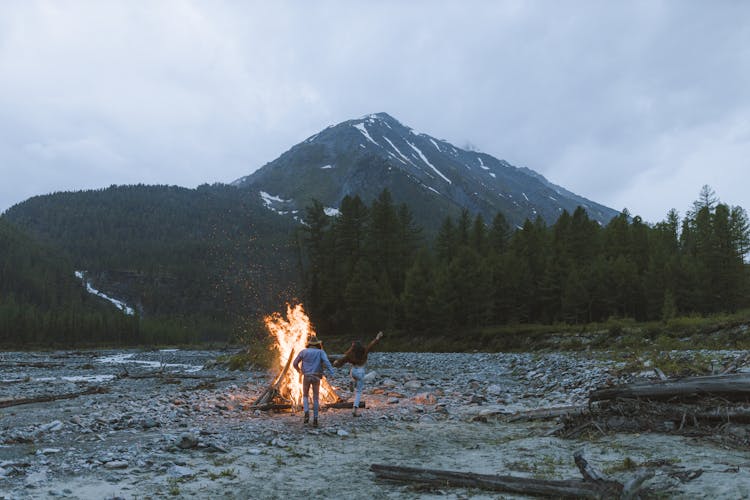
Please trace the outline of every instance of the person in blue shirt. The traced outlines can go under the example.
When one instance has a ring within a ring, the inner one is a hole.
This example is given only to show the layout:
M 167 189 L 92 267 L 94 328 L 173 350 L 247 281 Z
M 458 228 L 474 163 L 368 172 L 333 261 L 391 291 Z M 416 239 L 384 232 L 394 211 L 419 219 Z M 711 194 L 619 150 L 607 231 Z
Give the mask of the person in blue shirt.
M 325 352 L 322 348 L 322 342 L 314 335 L 307 340 L 306 348 L 301 351 L 293 361 L 293 365 L 296 370 L 303 375 L 303 397 L 304 423 L 309 423 L 309 393 L 311 388 L 313 395 L 313 426 L 318 427 L 319 397 L 319 390 L 321 380 L 324 374 L 324 370 L 328 371 L 330 375 L 334 375 L 334 370 Z

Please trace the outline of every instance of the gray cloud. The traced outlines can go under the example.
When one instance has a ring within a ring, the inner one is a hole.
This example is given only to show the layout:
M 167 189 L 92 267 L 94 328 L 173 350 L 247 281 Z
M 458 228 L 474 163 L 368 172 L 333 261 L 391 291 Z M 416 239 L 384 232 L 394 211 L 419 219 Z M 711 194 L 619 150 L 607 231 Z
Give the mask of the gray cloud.
M 660 221 L 671 207 L 684 213 L 705 183 L 712 185 L 723 201 L 750 208 L 750 198 L 741 182 L 750 154 L 750 3 L 729 1 L 555 2 L 428 2 L 207 2 L 174 0 L 158 2 L 3 2 L 0 11 L 0 211 L 28 197 L 54 191 L 143 182 L 193 186 L 205 182 L 227 182 L 247 174 L 329 124 L 383 110 L 416 129 L 461 145 L 468 143 L 516 165 L 529 167 L 572 191 L 618 209 L 625 207 L 651 221 Z

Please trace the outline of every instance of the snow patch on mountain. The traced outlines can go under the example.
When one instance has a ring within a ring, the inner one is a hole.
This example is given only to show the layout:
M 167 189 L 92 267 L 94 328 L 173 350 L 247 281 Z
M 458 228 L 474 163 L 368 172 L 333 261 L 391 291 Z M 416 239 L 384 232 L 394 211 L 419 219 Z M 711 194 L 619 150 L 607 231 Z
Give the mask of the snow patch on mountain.
M 364 124 L 365 123 L 358 123 L 353 125 L 356 128 L 371 142 L 376 145 L 376 146 L 381 147 L 369 134 Z
M 423 162 L 433 169 L 437 174 L 450 184 L 453 182 L 449 179 L 441 172 L 431 163 L 429 161 L 425 156 L 420 149 L 410 142 L 407 141 L 407 144 L 419 155 Z
M 412 161 L 404 155 L 403 154 L 387 137 L 383 136 L 383 137 L 403 160 L 413 165 L 414 165 Z
M 290 200 L 285 200 L 278 196 L 272 195 L 264 191 L 260 191 L 259 193 L 265 205 L 270 208 L 274 202 L 287 202 Z
M 85 277 L 85 272 L 81 271 L 75 271 L 74 273 L 76 277 L 82 281 L 86 288 L 87 292 L 97 296 L 106 300 L 113 304 L 127 315 L 133 316 L 135 312 L 134 309 L 123 302 L 114 298 L 113 298 L 94 288 Z

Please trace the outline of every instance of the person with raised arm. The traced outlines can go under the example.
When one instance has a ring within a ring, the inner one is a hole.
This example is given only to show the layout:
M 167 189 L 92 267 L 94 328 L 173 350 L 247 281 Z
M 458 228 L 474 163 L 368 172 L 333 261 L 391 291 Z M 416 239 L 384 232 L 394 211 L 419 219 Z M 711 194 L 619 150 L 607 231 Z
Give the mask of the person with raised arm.
M 381 330 L 377 335 L 366 347 L 362 345 L 360 340 L 353 341 L 349 349 L 345 352 L 343 356 L 334 361 L 333 366 L 340 367 L 347 363 L 352 363 L 350 374 L 355 386 L 355 395 L 352 414 L 355 417 L 359 416 L 358 409 L 364 385 L 365 368 L 367 360 L 368 354 L 383 337 L 383 333 Z

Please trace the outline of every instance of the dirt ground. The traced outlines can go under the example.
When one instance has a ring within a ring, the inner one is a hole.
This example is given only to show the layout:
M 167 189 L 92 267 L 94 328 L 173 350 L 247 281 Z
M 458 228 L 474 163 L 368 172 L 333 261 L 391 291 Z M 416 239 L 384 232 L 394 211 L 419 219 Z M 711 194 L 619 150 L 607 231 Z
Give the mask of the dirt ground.
M 2 397 L 18 397 L 22 384 L 44 384 L 43 390 L 68 391 L 95 383 L 108 385 L 109 393 L 0 409 L 0 498 L 285 498 L 293 494 L 313 498 L 524 498 L 500 493 L 447 487 L 435 489 L 378 480 L 368 468 L 375 463 L 551 479 L 581 478 L 572 457 L 581 448 L 588 462 L 615 478 L 626 482 L 642 465 L 652 468 L 656 475 L 645 484 L 659 496 L 670 498 L 750 498 L 750 451 L 728 448 L 705 439 L 663 434 L 589 434 L 583 439 L 562 439 L 549 435 L 558 425 L 557 421 L 507 422 L 507 414 L 520 410 L 581 403 L 589 386 L 605 379 L 615 363 L 598 356 L 560 355 L 373 354 L 368 369 L 372 374 L 364 395 L 368 406 L 357 419 L 348 410 L 332 409 L 321 412 L 319 428 L 303 425 L 301 413 L 258 412 L 246 408 L 269 382 L 267 373 L 227 372 L 218 368 L 198 369 L 217 353 L 176 352 L 148 353 L 65 353 L 62 365 L 19 369 L 18 362 L 29 363 L 29 354 L 4 353 L 0 374 Z M 136 365 L 146 373 L 158 365 L 162 371 L 206 376 L 202 379 L 112 378 L 126 366 L 132 374 Z M 346 370 L 335 376 L 334 383 L 346 397 Z M 206 386 L 206 379 L 232 377 Z M 89 378 L 70 381 L 74 372 Z M 51 358 L 40 354 L 34 360 Z

